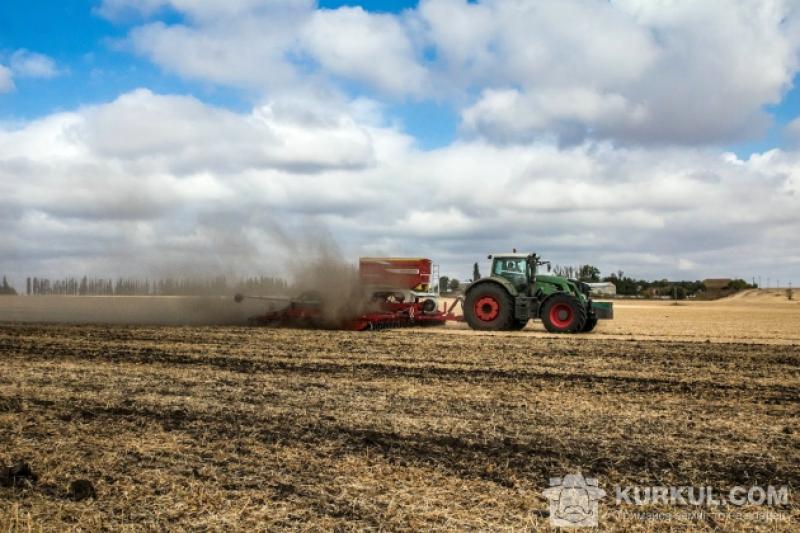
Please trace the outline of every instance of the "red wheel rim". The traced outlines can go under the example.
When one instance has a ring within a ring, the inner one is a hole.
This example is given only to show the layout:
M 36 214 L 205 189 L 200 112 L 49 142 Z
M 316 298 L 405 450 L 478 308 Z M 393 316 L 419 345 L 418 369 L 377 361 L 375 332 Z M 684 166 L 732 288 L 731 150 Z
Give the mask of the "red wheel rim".
M 498 316 L 500 308 L 499 302 L 493 296 L 484 296 L 476 301 L 474 305 L 474 311 L 477 318 L 483 321 L 492 321 Z
M 569 305 L 562 303 L 558 303 L 551 307 L 549 314 L 549 319 L 552 324 L 559 329 L 565 329 L 569 327 L 573 320 L 573 310 Z

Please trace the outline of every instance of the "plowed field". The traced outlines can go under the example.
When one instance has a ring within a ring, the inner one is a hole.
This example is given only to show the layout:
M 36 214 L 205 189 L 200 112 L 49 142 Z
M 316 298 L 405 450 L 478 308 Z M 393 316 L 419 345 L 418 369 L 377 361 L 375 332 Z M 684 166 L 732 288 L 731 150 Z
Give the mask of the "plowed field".
M 460 328 L 395 330 L 371 333 L 209 327 L 0 324 L 0 467 L 23 458 L 39 478 L 0 488 L 0 530 L 131 529 L 233 529 L 508 530 L 548 528 L 548 503 L 542 494 L 550 478 L 577 472 L 596 478 L 607 494 L 600 504 L 600 528 L 613 529 L 797 530 L 800 518 L 800 349 L 790 328 L 782 329 L 780 345 L 712 333 L 721 326 L 709 320 L 706 333 L 651 334 L 632 322 L 600 325 L 597 334 L 561 337 L 541 334 L 537 325 L 515 334 L 459 334 Z M 723 496 L 732 486 L 788 486 L 789 502 L 776 506 L 691 506 L 615 504 L 614 486 L 710 486 Z M 89 480 L 97 495 L 80 501 L 68 488 L 74 480 Z M 800 308 L 788 305 L 777 313 L 796 321 Z M 675 513 L 655 520 L 634 513 Z M 655 313 L 672 312 L 663 305 Z

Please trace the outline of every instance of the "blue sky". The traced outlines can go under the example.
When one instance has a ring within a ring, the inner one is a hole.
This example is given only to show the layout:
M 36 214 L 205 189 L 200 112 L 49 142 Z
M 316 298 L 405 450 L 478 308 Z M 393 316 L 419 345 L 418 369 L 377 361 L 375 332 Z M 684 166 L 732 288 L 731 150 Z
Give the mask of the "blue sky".
M 766 277 L 799 280 L 797 200 L 800 195 L 800 30 L 800 16 L 781 0 L 744 0 L 728 6 L 684 0 L 667 4 L 569 0 L 499 0 L 323 1 L 315 5 L 294 0 L 29 0 L 0 2 L 0 183 L 7 192 L 0 205 L 0 237 L 0 273 L 113 273 L 128 267 L 159 269 L 163 258 L 212 270 L 220 264 L 269 264 L 275 219 L 296 228 L 317 224 L 335 237 L 346 253 L 431 255 L 455 276 L 488 252 L 514 247 L 534 249 L 560 264 L 593 262 L 605 272 L 621 270 L 641 277 Z

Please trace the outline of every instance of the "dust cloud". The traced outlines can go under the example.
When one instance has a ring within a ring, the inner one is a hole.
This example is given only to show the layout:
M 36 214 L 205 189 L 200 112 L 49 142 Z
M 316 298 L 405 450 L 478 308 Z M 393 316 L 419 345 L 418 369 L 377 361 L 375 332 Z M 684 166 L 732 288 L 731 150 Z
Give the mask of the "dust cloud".
M 340 326 L 349 319 L 364 313 L 370 305 L 359 283 L 357 265 L 346 260 L 334 238 L 325 228 L 318 225 L 305 227 L 299 234 L 289 232 L 278 223 L 264 225 L 266 239 L 243 239 L 238 236 L 235 245 L 236 261 L 227 262 L 248 270 L 237 272 L 228 265 L 223 270 L 194 263 L 188 258 L 173 255 L 166 266 L 148 266 L 146 270 L 160 278 L 184 279 L 223 276 L 230 280 L 240 279 L 256 272 L 260 263 L 265 267 L 261 274 L 286 280 L 289 285 L 285 291 L 267 293 L 257 289 L 246 291 L 247 296 L 272 296 L 309 299 L 319 303 L 321 326 L 333 328 Z M 241 304 L 234 301 L 235 287 L 230 287 L 229 294 L 194 296 L 34 296 L 0 297 L 0 322 L 37 322 L 169 325 L 245 325 L 250 317 L 261 315 L 275 305 L 253 299 L 245 299 Z M 208 256 L 217 264 L 225 264 L 223 258 L 232 246 L 229 242 L 218 250 L 208 250 Z M 115 269 L 113 265 L 108 269 L 111 273 L 128 271 L 132 265 L 127 264 Z
M 326 249 L 321 255 L 309 260 L 306 264 L 298 265 L 294 272 L 294 282 L 292 286 L 294 295 L 308 295 L 319 301 L 322 326 L 327 327 L 338 327 L 349 319 L 360 315 L 367 311 L 369 301 L 360 283 L 357 268 L 352 264 L 346 262 L 340 255 L 331 253 Z

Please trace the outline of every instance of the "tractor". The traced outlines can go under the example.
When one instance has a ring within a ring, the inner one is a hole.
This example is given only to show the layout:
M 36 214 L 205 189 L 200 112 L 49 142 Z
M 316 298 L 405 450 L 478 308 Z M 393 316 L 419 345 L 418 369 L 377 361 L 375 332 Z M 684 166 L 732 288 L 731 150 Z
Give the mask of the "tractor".
M 516 253 L 516 249 L 513 253 L 487 256 L 492 261 L 490 276 L 476 280 L 466 290 L 463 306 L 464 318 L 472 329 L 490 331 L 523 329 L 530 319 L 541 319 L 548 331 L 556 333 L 575 333 L 592 331 L 600 319 L 613 319 L 613 304 L 609 302 L 592 302 L 588 285 L 579 281 L 549 274 L 551 269 L 549 261 L 542 261 L 535 253 L 529 254 Z M 539 266 L 547 265 L 547 274 L 539 274 Z

